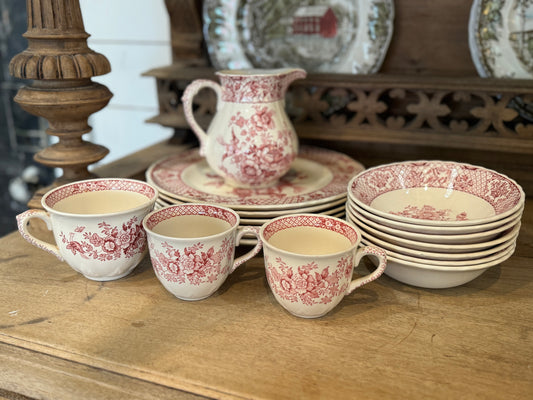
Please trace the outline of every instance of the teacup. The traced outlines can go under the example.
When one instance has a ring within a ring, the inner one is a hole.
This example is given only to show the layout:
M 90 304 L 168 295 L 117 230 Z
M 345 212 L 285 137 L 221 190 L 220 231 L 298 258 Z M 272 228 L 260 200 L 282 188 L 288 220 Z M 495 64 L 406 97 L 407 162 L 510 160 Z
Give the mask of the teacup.
M 150 255 L 155 274 L 164 287 L 175 296 L 183 300 L 199 300 L 207 298 L 217 290 L 231 273 L 240 265 L 254 256 L 260 251 L 262 246 L 260 241 L 249 251 L 235 259 L 235 250 L 244 234 L 250 233 L 258 237 L 258 229 L 254 227 L 239 226 L 240 218 L 236 212 L 228 208 L 206 204 L 188 204 L 172 205 L 152 212 L 144 218 L 143 225 L 147 233 Z
M 40 202 L 45 210 L 31 209 L 17 215 L 18 228 L 22 236 L 30 243 L 57 256 L 59 260 L 67 262 L 73 269 L 91 280 L 104 281 L 118 279 L 127 275 L 138 265 L 146 252 L 146 234 L 142 226 L 142 220 L 153 208 L 158 192 L 153 186 L 139 180 L 111 178 L 102 178 L 74 182 L 52 189 L 45 194 Z M 38 218 L 44 221 L 49 229 L 53 231 L 56 244 L 48 243 L 33 236 L 28 229 L 28 222 L 33 218 Z
M 387 259 L 385 251 L 377 247 L 368 246 L 357 249 L 361 239 L 361 234 L 355 226 L 341 219 L 325 215 L 311 214 L 294 214 L 276 218 L 264 224 L 260 230 L 260 237 L 263 243 L 263 249 L 267 279 L 275 298 L 287 311 L 296 316 L 306 318 L 320 317 L 328 313 L 341 301 L 344 296 L 352 292 L 357 288 L 378 278 L 385 271 Z M 378 267 L 368 275 L 352 280 L 353 269 L 365 255 L 375 256 L 379 261 Z

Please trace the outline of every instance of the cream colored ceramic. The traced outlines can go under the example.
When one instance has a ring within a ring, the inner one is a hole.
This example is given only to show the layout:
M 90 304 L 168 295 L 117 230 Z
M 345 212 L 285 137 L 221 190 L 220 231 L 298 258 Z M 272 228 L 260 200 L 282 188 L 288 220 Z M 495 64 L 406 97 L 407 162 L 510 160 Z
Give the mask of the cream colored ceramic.
M 498 249 L 494 252 L 471 259 L 465 260 L 441 260 L 427 259 L 414 257 L 399 253 L 390 250 L 386 250 L 387 256 L 390 256 L 400 260 L 412 262 L 417 264 L 421 264 L 433 266 L 453 267 L 466 266 L 471 266 L 481 264 L 492 261 L 499 258 L 511 248 L 516 247 L 516 240 L 514 240 L 498 246 Z M 362 242 L 370 243 L 367 239 L 363 239 Z
M 285 209 L 265 210 L 262 209 L 257 211 L 251 210 L 246 210 L 234 209 L 239 215 L 242 218 L 270 219 L 278 216 L 297 213 L 323 213 L 328 210 L 346 205 L 346 197 L 342 197 L 338 199 L 320 204 L 306 207 L 301 207 L 297 206 L 294 208 Z M 184 202 L 159 193 L 158 201 L 162 204 L 170 205 L 175 204 L 183 204 Z
M 104 281 L 118 279 L 127 275 L 136 267 L 145 254 L 146 246 L 146 235 L 142 225 L 142 218 L 152 210 L 158 194 L 156 188 L 144 182 L 128 179 L 105 179 L 101 178 L 70 183 L 51 190 L 44 195 L 41 201 L 44 210 L 29 210 L 17 216 L 18 228 L 23 237 L 32 244 L 53 254 L 61 260 L 66 262 L 76 271 L 93 280 Z M 47 243 L 33 236 L 29 231 L 27 225 L 32 218 L 38 218 L 44 221 L 53 232 L 56 244 Z
M 328 215 L 336 217 L 343 217 L 345 214 L 345 206 L 342 205 L 331 209 L 327 209 L 322 211 L 314 212 L 314 214 Z M 244 224 L 257 225 L 261 225 L 269 221 L 271 218 L 268 219 L 264 218 L 241 218 L 241 223 Z M 290 214 L 284 214 L 287 215 L 292 215 Z
M 361 230 L 362 238 L 363 236 L 362 242 L 366 244 L 382 247 L 387 251 L 391 250 L 408 256 L 420 258 L 428 260 L 474 260 L 497 252 L 515 242 L 518 236 L 520 228 L 520 223 L 513 228 L 498 239 L 499 243 L 490 248 L 478 251 L 474 251 L 461 253 L 444 253 L 416 250 L 403 247 L 392 244 L 375 237 Z
M 477 225 L 459 226 L 441 226 L 421 225 L 413 223 L 409 223 L 392 220 L 372 213 L 360 207 L 348 197 L 347 202 L 348 208 L 370 220 L 379 226 L 388 227 L 406 232 L 412 232 L 421 234 L 438 235 L 456 235 L 478 233 L 495 229 L 521 216 L 523 211 L 523 206 L 516 211 L 505 218 L 487 223 Z
M 235 250 L 244 234 L 252 234 L 258 237 L 258 228 L 238 226 L 240 221 L 238 214 L 228 208 L 205 204 L 183 204 L 166 207 L 152 212 L 143 219 L 143 226 L 147 233 L 151 261 L 156 275 L 166 290 L 182 300 L 201 300 L 214 293 L 237 267 L 257 254 L 261 249 L 261 242 L 257 241 L 254 248 L 234 260 Z
M 453 245 L 464 244 L 470 244 L 486 242 L 496 238 L 499 234 L 513 226 L 520 221 L 521 213 L 517 215 L 510 221 L 496 228 L 490 230 L 469 234 L 451 234 L 447 235 L 407 232 L 402 230 L 380 225 L 364 217 L 364 216 L 348 206 L 347 211 L 350 215 L 353 222 L 357 224 L 361 223 L 366 230 L 376 236 L 388 241 L 412 248 L 417 248 L 418 244 L 431 243 L 444 245 L 449 244 Z
M 360 163 L 342 153 L 322 148 L 310 146 L 301 146 L 300 151 L 290 170 L 277 184 L 267 188 L 237 188 L 229 185 L 209 167 L 204 158 L 199 155 L 197 148 L 157 161 L 149 167 L 146 173 L 146 179 L 156 187 L 161 194 L 181 202 L 191 202 L 216 204 L 231 208 L 237 211 L 268 211 L 283 210 L 317 206 L 343 199 L 347 196 L 346 187 L 351 178 L 365 168 Z
M 398 281 L 407 284 L 419 287 L 435 289 L 448 288 L 463 285 L 473 280 L 482 274 L 490 268 L 500 264 L 511 257 L 516 247 L 512 246 L 498 258 L 482 263 L 470 266 L 434 266 L 406 261 L 397 259 L 392 256 L 388 256 L 388 265 L 385 274 Z
M 479 251 L 489 248 L 500 243 L 499 234 L 495 234 L 486 240 L 468 243 L 459 241 L 454 243 L 428 242 L 415 239 L 416 240 L 402 238 L 374 228 L 366 224 L 352 214 L 351 221 L 363 231 L 374 237 L 395 245 L 410 249 L 435 252 L 450 253 L 461 253 Z M 518 224 L 519 218 L 506 225 L 504 230 L 498 233 L 508 231 Z
M 273 186 L 284 175 L 288 172 L 298 153 L 298 139 L 293 127 L 285 111 L 285 91 L 293 80 L 305 78 L 306 72 L 302 69 L 292 68 L 272 69 L 223 70 L 216 73 L 221 83 L 203 79 L 196 80 L 188 85 L 183 95 L 182 100 L 186 119 L 200 142 L 200 155 L 205 156 L 209 166 L 231 186 L 247 188 L 255 188 Z M 212 89 L 217 94 L 217 109 L 207 133 L 200 126 L 195 120 L 193 112 L 193 98 L 204 88 Z
M 276 218 L 261 226 L 260 237 L 262 241 L 267 279 L 276 300 L 288 311 L 295 316 L 307 318 L 315 318 L 327 314 L 340 302 L 345 295 L 349 294 L 357 288 L 378 278 L 386 268 L 386 253 L 381 249 L 369 246 L 357 249 L 362 236 L 354 226 L 340 219 L 329 216 L 313 214 L 296 214 Z M 380 261 L 377 269 L 369 275 L 352 280 L 353 269 L 364 255 L 373 255 Z
M 384 165 L 372 168 L 360 173 L 352 179 L 348 186 L 348 195 L 354 203 L 370 212 L 392 220 L 431 226 L 466 226 L 484 224 L 504 218 L 518 211 L 524 205 L 525 195 L 521 187 L 513 180 L 499 173 L 482 167 L 453 162 L 439 161 L 412 161 Z

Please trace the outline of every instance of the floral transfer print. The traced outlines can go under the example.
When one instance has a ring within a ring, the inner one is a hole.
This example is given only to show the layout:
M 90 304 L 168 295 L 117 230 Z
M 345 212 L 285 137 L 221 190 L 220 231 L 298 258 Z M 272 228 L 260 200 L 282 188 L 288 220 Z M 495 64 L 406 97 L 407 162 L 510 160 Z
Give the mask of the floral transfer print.
M 436 221 L 464 221 L 468 220 L 467 213 L 464 211 L 454 216 L 450 214 L 452 210 L 446 209 L 437 209 L 430 205 L 424 205 L 420 207 L 414 205 L 410 205 L 405 207 L 402 211 L 395 212 L 393 211 L 389 211 L 390 214 L 417 219 L 431 220 Z
M 205 250 L 203 243 L 198 243 L 186 248 L 182 251 L 174 248 L 166 242 L 161 243 L 164 251 L 160 253 L 153 243 L 150 244 L 152 265 L 157 274 L 167 281 L 176 283 L 198 285 L 205 283 L 212 283 L 225 276 L 229 272 L 233 255 L 233 248 L 231 238 L 226 238 L 218 249 L 213 246 Z
M 230 118 L 229 127 L 232 133 L 229 143 L 222 138 L 217 139 L 224 148 L 220 169 L 229 176 L 236 180 L 253 186 L 262 184 L 271 180 L 275 180 L 282 173 L 289 170 L 291 164 L 295 157 L 292 140 L 293 136 L 290 126 L 276 127 L 274 112 L 269 106 L 253 105 L 255 112 L 250 118 L 245 118 L 242 113 L 238 112 Z M 243 152 L 244 147 L 247 151 Z M 229 169 L 226 165 L 231 166 Z
M 394 191 L 420 187 L 429 188 L 442 188 L 467 193 L 483 199 L 492 206 L 496 214 L 502 213 L 518 205 L 523 196 L 521 189 L 514 181 L 505 176 L 494 171 L 472 165 L 452 162 L 434 161 L 417 161 L 413 162 L 402 162 L 369 169 L 359 175 L 357 179 L 353 180 L 348 189 L 351 196 L 366 205 L 370 205 L 374 199 L 386 193 Z
M 63 232 L 59 233 L 62 243 L 66 244 L 65 248 L 71 251 L 74 256 L 78 254 L 83 258 L 104 261 L 109 261 L 118 259 L 123 256 L 129 258 L 134 256 L 144 251 L 146 247 L 146 234 L 138 217 L 134 217 L 120 227 L 112 226 L 104 221 L 99 223 L 100 232 L 98 233 L 85 231 L 86 227 L 82 226 L 78 226 L 74 232 L 69 232 L 68 236 Z M 82 234 L 82 240 L 77 238 L 78 234 Z
M 331 302 L 339 296 L 345 293 L 351 278 L 353 267 L 353 256 L 347 256 L 340 259 L 337 265 L 333 267 L 332 273 L 329 266 L 318 272 L 318 263 L 313 262 L 293 268 L 286 264 L 281 258 L 277 257 L 274 263 L 266 257 L 266 273 L 268 281 L 274 293 L 282 299 L 294 303 L 299 302 L 309 306 L 317 304 L 327 304 Z

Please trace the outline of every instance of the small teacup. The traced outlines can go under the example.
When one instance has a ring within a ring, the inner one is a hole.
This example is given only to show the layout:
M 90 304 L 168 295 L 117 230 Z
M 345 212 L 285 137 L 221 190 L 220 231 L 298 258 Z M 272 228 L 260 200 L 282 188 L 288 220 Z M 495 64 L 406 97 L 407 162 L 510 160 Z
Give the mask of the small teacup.
M 70 183 L 50 190 L 42 197 L 41 204 L 45 210 L 30 209 L 17 216 L 18 228 L 22 236 L 30 243 L 57 256 L 61 261 L 65 261 L 75 270 L 91 280 L 104 281 L 118 279 L 127 275 L 139 264 L 146 251 L 146 234 L 142 226 L 142 220 L 153 208 L 158 192 L 153 186 L 139 180 L 112 178 L 101 178 Z M 53 231 L 56 244 L 48 243 L 33 236 L 28 229 L 28 221 L 33 218 L 38 218 L 44 221 L 49 229 Z
M 263 243 L 263 249 L 267 279 L 275 298 L 287 311 L 296 316 L 306 318 L 314 318 L 323 316 L 333 309 L 345 296 L 357 288 L 378 278 L 386 269 L 386 252 L 379 248 L 369 246 L 357 249 L 362 236 L 356 227 L 338 218 L 315 214 L 294 214 L 276 218 L 264 224 L 260 230 L 260 237 Z M 368 275 L 352 280 L 353 269 L 366 254 L 377 257 L 379 261 L 378 268 Z
M 143 225 L 147 233 L 151 260 L 157 278 L 168 291 L 180 299 L 192 301 L 207 298 L 217 290 L 231 273 L 240 265 L 254 256 L 260 251 L 262 246 L 260 241 L 249 251 L 234 260 L 235 249 L 244 234 L 250 233 L 258 237 L 258 227 L 239 227 L 240 218 L 236 212 L 228 208 L 206 204 L 181 204 L 168 206 L 151 213 L 144 218 Z

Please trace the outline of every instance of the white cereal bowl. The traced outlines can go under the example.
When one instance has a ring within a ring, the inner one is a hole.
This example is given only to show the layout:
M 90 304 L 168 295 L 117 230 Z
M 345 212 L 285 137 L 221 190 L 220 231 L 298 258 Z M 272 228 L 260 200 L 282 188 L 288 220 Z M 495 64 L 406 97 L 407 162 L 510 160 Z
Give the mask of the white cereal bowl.
M 390 220 L 421 225 L 452 227 L 459 227 L 484 224 L 499 220 L 513 214 L 523 207 L 525 195 L 521 187 L 513 180 L 495 171 L 478 166 L 455 162 L 422 160 L 394 163 L 371 168 L 358 173 L 348 184 L 348 199 L 367 211 Z
M 373 229 L 384 234 L 403 240 L 426 243 L 449 244 L 455 245 L 458 244 L 470 244 L 484 242 L 497 238 L 497 236 L 517 223 L 520 219 L 522 213 L 513 214 L 509 220 L 504 219 L 500 225 L 492 229 L 473 233 L 444 234 L 430 233 L 420 233 L 407 231 L 382 225 L 365 217 L 359 212 L 349 205 L 346 211 L 350 216 L 353 222 L 357 224 L 361 223 L 368 227 L 370 232 Z M 408 248 L 410 242 L 405 242 Z M 376 236 L 381 237 L 378 233 Z M 386 239 L 386 236 L 382 238 Z
M 519 220 L 514 220 L 504 226 L 505 229 L 499 231 L 487 240 L 473 242 L 471 241 L 451 241 L 447 243 L 436 241 L 423 241 L 423 238 L 411 239 L 407 239 L 391 234 L 387 231 L 382 231 L 366 224 L 351 213 L 351 221 L 363 231 L 374 237 L 385 241 L 388 243 L 408 249 L 446 253 L 462 253 L 479 251 L 493 247 L 499 244 L 503 241 L 499 235 L 509 231 L 516 226 Z M 423 237 L 429 235 L 419 235 Z
M 350 210 L 355 211 L 375 223 L 381 226 L 400 230 L 404 232 L 410 232 L 422 234 L 439 235 L 456 235 L 476 233 L 482 232 L 494 229 L 513 220 L 522 215 L 523 210 L 523 206 L 514 213 L 502 219 L 478 225 L 460 226 L 442 226 L 422 225 L 391 220 L 372 213 L 360 207 L 354 202 L 348 199 L 347 206 Z
M 467 251 L 460 253 L 449 253 L 411 249 L 393 244 L 375 237 L 362 229 L 360 226 L 358 227 L 362 235 L 362 242 L 368 245 L 374 245 L 382 248 L 387 252 L 391 251 L 412 257 L 428 260 L 454 261 L 465 260 L 472 260 L 482 258 L 500 251 L 516 241 L 520 228 L 520 223 L 516 223 L 518 224 L 509 230 L 502 236 L 498 238 L 497 242 L 491 247 L 486 249 L 475 251 Z M 349 220 L 355 225 L 354 221 Z
M 387 268 L 384 273 L 388 276 L 403 283 L 423 288 L 438 289 L 456 287 L 467 283 L 473 280 L 482 274 L 491 267 L 499 264 L 510 258 L 516 247 L 512 246 L 500 257 L 487 262 L 471 266 L 457 267 L 434 266 L 430 265 L 416 263 L 398 259 L 388 255 Z

